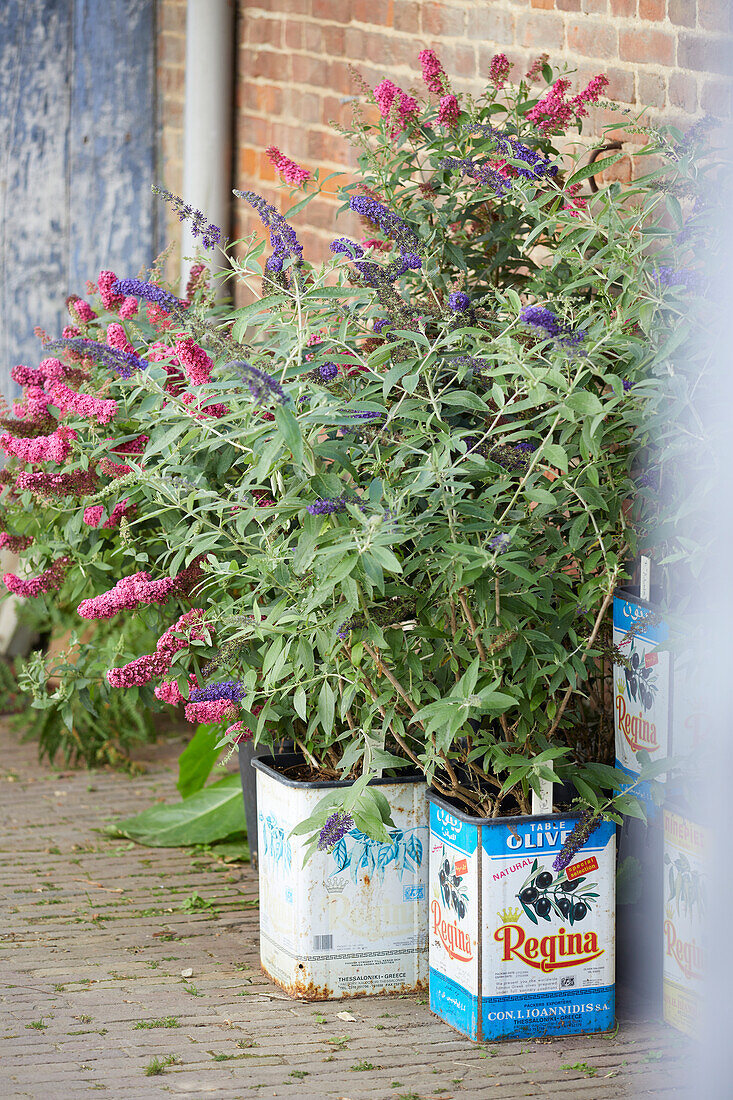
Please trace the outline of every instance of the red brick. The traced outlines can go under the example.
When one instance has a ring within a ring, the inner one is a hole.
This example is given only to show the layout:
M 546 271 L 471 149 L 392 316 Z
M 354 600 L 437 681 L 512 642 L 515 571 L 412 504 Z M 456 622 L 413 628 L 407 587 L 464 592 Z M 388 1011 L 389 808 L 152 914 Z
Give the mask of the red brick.
M 254 44 L 264 44 L 277 48 L 281 48 L 283 37 L 283 21 L 260 17 L 256 18 L 252 15 L 248 15 L 245 19 L 245 41 Z
M 159 61 L 165 64 L 181 65 L 185 64 L 185 37 L 168 33 L 164 33 L 160 35 L 158 46 L 158 57 Z
M 305 39 L 306 49 L 310 52 L 317 53 L 327 57 L 339 56 L 358 57 L 363 56 L 361 52 L 353 52 L 349 46 L 345 46 L 345 40 L 348 35 L 363 36 L 363 32 L 357 29 L 319 23 L 310 23 L 305 26 Z
M 585 14 L 599 14 L 603 15 L 607 14 L 608 8 L 608 0 L 582 0 L 581 9 Z
M 675 46 L 675 40 L 674 36 L 665 31 L 642 28 L 635 28 L 631 30 L 623 29 L 619 30 L 619 59 L 643 63 L 650 63 L 670 66 L 674 64 Z
M 169 3 L 164 3 L 160 5 L 159 24 L 159 30 L 185 34 L 186 20 L 186 9 L 184 5 L 173 5 Z
M 660 109 L 665 106 L 667 94 L 666 81 L 664 75 L 655 73 L 640 73 L 638 77 L 638 105 L 644 107 L 648 106 Z
M 718 37 L 709 37 L 689 32 L 681 32 L 678 39 L 677 58 L 677 63 L 680 68 L 726 75 L 729 73 L 729 43 Z
M 532 12 L 520 17 L 517 24 L 516 36 L 517 44 L 525 47 L 540 48 L 544 50 L 559 50 L 563 47 L 565 35 L 565 28 L 563 17 L 557 14 L 549 14 Z
M 677 25 L 689 27 L 695 27 L 696 15 L 698 5 L 697 0 L 668 0 L 668 16 L 671 22 Z
M 611 14 L 616 16 L 627 17 L 635 17 L 637 13 L 637 0 L 610 0 L 611 4 Z
M 666 13 L 667 0 L 639 0 L 639 17 L 649 21 L 661 21 L 665 19 Z
M 728 31 L 731 27 L 731 10 L 728 0 L 698 0 L 698 24 L 701 29 L 713 31 Z
M 332 22 L 345 23 L 350 22 L 351 17 L 347 10 L 351 5 L 345 4 L 339 0 L 312 0 L 312 14 L 315 19 L 324 19 Z
M 559 10 L 576 12 L 580 12 L 580 0 L 556 0 L 556 6 Z
M 158 87 L 165 97 L 183 97 L 185 89 L 185 70 L 183 66 L 175 67 L 168 65 L 164 65 L 159 68 L 158 73 Z
M 394 12 L 393 23 L 394 29 L 406 34 L 418 34 L 420 29 L 420 5 L 419 0 L 394 0 Z
M 531 7 L 534 9 L 553 10 L 555 6 L 555 0 L 531 0 Z
M 585 17 L 580 21 L 573 21 L 568 23 L 567 30 L 567 45 L 568 49 L 586 56 L 601 59 L 617 57 L 617 33 L 615 28 L 604 21 L 599 21 Z
M 694 114 L 697 110 L 697 80 L 688 73 L 678 72 L 671 75 L 669 79 L 669 101 L 672 106 L 680 109 L 689 114 Z
M 424 33 L 448 37 L 463 36 L 465 31 L 467 11 L 463 9 L 447 8 L 442 4 L 424 0 L 422 8 L 422 29 Z
M 703 111 L 722 117 L 728 117 L 731 113 L 731 105 L 730 101 L 731 93 L 730 81 L 724 80 L 718 80 L 714 79 L 705 81 L 702 87 L 700 95 L 700 106 Z
M 496 9 L 493 4 L 471 12 L 468 21 L 467 36 L 471 39 L 483 42 L 490 46 L 511 45 L 515 40 L 515 15 L 511 12 Z M 534 15 L 528 18 L 536 18 Z
M 393 3 L 389 0 L 350 0 L 345 6 L 349 8 L 351 17 L 355 21 L 374 25 L 391 27 L 393 19 Z
M 287 20 L 285 21 L 284 44 L 287 49 L 294 50 L 301 50 L 304 48 L 305 34 L 305 23 Z

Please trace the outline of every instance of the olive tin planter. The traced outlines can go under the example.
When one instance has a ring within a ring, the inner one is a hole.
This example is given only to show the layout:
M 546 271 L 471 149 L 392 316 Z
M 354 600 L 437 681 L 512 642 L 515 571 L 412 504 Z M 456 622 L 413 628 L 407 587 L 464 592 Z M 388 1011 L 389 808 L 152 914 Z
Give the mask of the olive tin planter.
M 709 829 L 700 824 L 697 813 L 693 813 L 685 801 L 680 798 L 668 800 L 663 811 L 664 857 L 662 926 L 657 931 L 663 947 L 663 1015 L 665 1022 L 694 1038 L 701 1038 L 704 1015 L 705 989 L 709 975 L 706 971 L 706 915 L 707 887 L 711 846 Z
M 615 988 L 614 984 L 615 824 L 605 821 L 575 855 L 565 872 L 554 872 L 552 864 L 580 816 L 572 813 L 490 818 L 471 817 L 431 790 L 427 793 L 430 806 L 430 925 L 429 948 L 431 1012 L 474 1041 L 598 1032 L 613 1027 L 615 1015 Z
M 330 852 L 318 851 L 304 864 L 305 837 L 290 835 L 294 827 L 307 818 L 327 792 L 350 787 L 350 781 L 305 781 L 289 778 L 286 771 L 304 763 L 296 753 L 257 758 L 251 762 L 257 774 L 260 921 L 260 954 L 263 971 L 294 998 L 313 1001 L 427 989 L 427 950 L 428 818 L 425 780 L 420 774 L 374 780 L 389 802 L 395 828 L 388 828 L 393 842 L 380 844 L 353 827 Z

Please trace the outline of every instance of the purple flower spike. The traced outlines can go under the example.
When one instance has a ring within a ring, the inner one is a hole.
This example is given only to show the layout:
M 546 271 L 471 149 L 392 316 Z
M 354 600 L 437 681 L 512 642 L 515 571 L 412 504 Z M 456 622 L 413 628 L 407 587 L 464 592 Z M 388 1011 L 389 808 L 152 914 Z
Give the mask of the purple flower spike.
M 182 308 L 182 303 L 178 298 L 156 285 L 137 279 L 118 279 L 112 285 L 112 292 L 126 296 L 134 296 L 157 304 L 168 312 L 173 312 Z
M 246 693 L 244 685 L 238 681 L 230 680 L 211 684 L 204 686 L 206 687 L 190 690 L 189 701 L 194 703 L 211 701 L 226 700 L 233 702 L 240 702 Z
M 61 339 L 46 345 L 47 350 L 57 350 L 68 349 L 96 359 L 104 365 L 112 368 L 123 378 L 130 378 L 135 370 L 144 370 L 149 366 L 148 361 L 132 353 L 117 349 L 88 338 L 75 337 Z
M 500 533 L 490 540 L 488 544 L 489 548 L 498 552 L 499 553 L 503 553 L 509 548 L 511 541 L 511 536 L 506 533 Z
M 331 852 L 337 843 L 350 831 L 354 824 L 353 817 L 349 814 L 342 810 L 338 810 L 329 816 L 319 834 L 318 850 L 322 851 Z
M 565 869 L 578 851 L 585 845 L 593 831 L 602 824 L 603 819 L 600 814 L 595 814 L 586 809 L 563 845 L 560 852 L 553 862 L 552 866 L 555 871 L 559 872 Z
M 450 309 L 455 312 L 463 312 L 469 309 L 471 305 L 471 301 L 468 295 L 464 292 L 454 292 L 449 297 L 448 304 Z

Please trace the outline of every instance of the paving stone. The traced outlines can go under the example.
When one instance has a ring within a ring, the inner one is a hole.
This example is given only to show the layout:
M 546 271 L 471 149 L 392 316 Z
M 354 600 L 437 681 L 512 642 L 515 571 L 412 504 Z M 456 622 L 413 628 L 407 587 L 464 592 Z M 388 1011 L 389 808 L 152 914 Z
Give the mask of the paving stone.
M 157 798 L 174 799 L 178 742 L 148 748 L 149 770 L 138 778 L 110 771 L 86 772 L 38 765 L 35 746 L 23 743 L 0 720 L 0 799 L 6 824 L 0 839 L 3 920 L 0 926 L 0 1100 L 72 1100 L 105 1092 L 113 1100 L 179 1096 L 212 1097 L 216 1100 L 281 1097 L 293 1100 L 384 1100 L 413 1095 L 423 1100 L 514 1100 L 531 1095 L 542 1100 L 673 1097 L 689 1050 L 681 1036 L 640 1012 L 631 998 L 618 991 L 620 1025 L 617 1034 L 475 1045 L 429 1014 L 424 997 L 371 998 L 313 1004 L 293 1002 L 259 972 L 257 882 L 250 866 L 226 866 L 184 850 L 143 848 L 103 833 L 108 821 L 137 813 Z M 216 914 L 185 911 L 182 903 L 195 892 L 215 904 Z M 180 1058 L 153 1077 L 144 1073 L 152 1058 Z M 137 1028 L 136 1023 L 175 1017 L 179 1027 Z M 595 1077 L 562 1068 L 580 1063 L 596 1071 Z M 337 1019 L 346 1006 L 355 1022 Z M 362 1061 L 372 1063 L 372 1070 L 354 1070 Z M 348 1035 L 343 1044 L 328 1041 Z

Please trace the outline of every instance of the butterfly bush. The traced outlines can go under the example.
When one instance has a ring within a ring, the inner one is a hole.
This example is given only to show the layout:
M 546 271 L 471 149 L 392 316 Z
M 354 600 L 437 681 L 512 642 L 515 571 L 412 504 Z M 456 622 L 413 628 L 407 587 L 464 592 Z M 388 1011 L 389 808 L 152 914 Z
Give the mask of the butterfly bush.
M 229 261 L 250 305 L 218 312 L 197 289 L 184 300 L 154 275 L 136 280 L 102 271 L 82 335 L 52 342 L 62 371 L 24 367 L 17 421 L 38 426 L 39 440 L 69 426 L 68 451 L 57 463 L 16 442 L 4 476 L 2 501 L 15 537 L 34 539 L 23 552 L 38 579 L 63 558 L 66 597 L 79 622 L 118 627 L 117 647 L 102 676 L 105 688 L 148 706 L 182 706 L 188 720 L 221 722 L 221 744 L 291 738 L 323 779 L 353 778 L 349 802 L 311 825 L 326 847 L 350 817 L 378 840 L 386 834 L 370 778 L 388 769 L 415 768 L 455 804 L 475 814 L 528 813 L 532 789 L 548 778 L 575 783 L 579 802 L 610 817 L 637 810 L 614 768 L 603 701 L 611 651 L 609 612 L 614 588 L 628 578 L 638 546 L 648 546 L 659 517 L 652 489 L 639 487 L 639 465 L 656 445 L 644 418 L 651 409 L 662 419 L 671 367 L 670 322 L 679 320 L 695 280 L 658 277 L 659 271 L 694 271 L 707 224 L 696 206 L 695 141 L 647 130 L 637 159 L 634 203 L 601 176 L 624 152 L 587 163 L 599 141 L 582 134 L 583 117 L 606 88 L 603 73 L 582 88 L 571 73 L 554 74 L 543 57 L 513 84 L 506 58 L 496 55 L 483 97 L 454 95 L 437 53 L 419 55 L 426 95 L 419 99 L 386 80 L 362 89 L 352 128 L 340 130 L 359 150 L 359 177 L 341 190 L 342 210 L 361 219 L 363 243 L 335 234 L 325 263 L 307 256 L 293 218 L 252 191 L 235 191 L 261 218 L 265 230 L 237 243 Z M 142 615 L 158 642 L 131 648 L 124 631 Z M 302 185 L 299 219 L 324 185 L 318 169 Z M 177 199 L 172 206 L 212 241 L 204 216 Z M 122 317 L 122 303 L 131 296 L 148 302 L 147 312 Z M 379 120 L 365 132 L 364 106 Z

